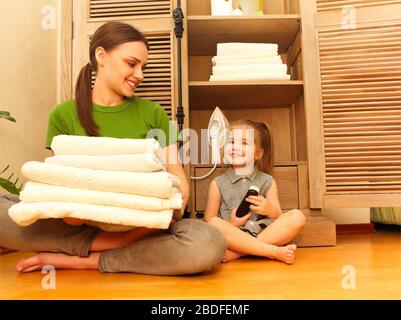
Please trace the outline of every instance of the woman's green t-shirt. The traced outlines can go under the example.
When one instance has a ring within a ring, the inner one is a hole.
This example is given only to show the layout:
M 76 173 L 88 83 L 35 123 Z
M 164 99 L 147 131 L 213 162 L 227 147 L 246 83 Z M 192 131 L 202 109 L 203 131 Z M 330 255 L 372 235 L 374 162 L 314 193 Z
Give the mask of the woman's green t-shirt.
M 93 103 L 93 115 L 95 123 L 98 125 L 100 136 L 104 137 L 123 138 L 142 139 L 152 137 L 159 141 L 162 148 L 177 141 L 180 137 L 175 126 L 170 120 L 164 109 L 157 103 L 134 96 L 124 100 L 121 104 L 114 106 L 103 106 Z M 70 135 L 87 136 L 86 132 L 79 121 L 76 105 L 74 100 L 69 100 L 58 105 L 52 110 L 49 116 L 49 122 L 45 147 L 50 150 L 51 143 L 54 136 L 65 134 Z M 146 136 L 151 129 L 151 136 Z

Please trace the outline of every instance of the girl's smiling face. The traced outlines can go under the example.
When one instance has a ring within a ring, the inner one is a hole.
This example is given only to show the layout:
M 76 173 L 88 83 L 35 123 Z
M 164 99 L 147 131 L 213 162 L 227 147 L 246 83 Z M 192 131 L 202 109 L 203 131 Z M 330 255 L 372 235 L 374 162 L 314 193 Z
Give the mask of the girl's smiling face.
M 263 153 L 263 150 L 255 143 L 257 136 L 256 130 L 252 128 L 245 126 L 238 126 L 230 128 L 229 134 L 227 142 L 225 145 L 224 153 L 225 161 L 226 163 L 230 163 L 233 167 L 240 167 L 253 166 L 256 159 L 259 159 Z
M 126 42 L 107 52 L 102 48 L 100 47 L 96 49 L 96 55 L 98 66 L 98 71 L 102 76 L 104 80 L 113 91 L 122 96 L 130 97 L 134 95 L 135 91 L 139 84 L 143 81 L 144 77 L 143 73 L 147 63 L 148 51 L 145 44 L 139 40 L 134 42 Z

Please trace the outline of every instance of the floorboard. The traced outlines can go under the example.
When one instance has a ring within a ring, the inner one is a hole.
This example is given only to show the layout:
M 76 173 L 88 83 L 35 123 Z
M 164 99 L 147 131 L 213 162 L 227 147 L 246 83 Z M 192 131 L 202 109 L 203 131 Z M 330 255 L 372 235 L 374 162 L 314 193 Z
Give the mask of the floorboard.
M 401 232 L 384 230 L 374 234 L 350 235 L 339 235 L 337 247 L 302 248 L 298 249 L 295 264 L 291 266 L 265 259 L 248 257 L 221 265 L 212 272 L 194 276 L 177 276 L 167 277 L 132 274 L 104 274 L 94 271 L 56 270 L 56 289 L 42 289 L 42 280 L 45 275 L 40 272 L 19 275 L 15 270 L 16 263 L 21 259 L 30 255 L 30 253 L 12 253 L 0 257 L 0 299 L 153 299 L 157 300 L 170 299 L 401 299 Z M 356 289 L 344 289 L 342 286 L 344 275 L 342 271 L 347 264 L 355 268 Z

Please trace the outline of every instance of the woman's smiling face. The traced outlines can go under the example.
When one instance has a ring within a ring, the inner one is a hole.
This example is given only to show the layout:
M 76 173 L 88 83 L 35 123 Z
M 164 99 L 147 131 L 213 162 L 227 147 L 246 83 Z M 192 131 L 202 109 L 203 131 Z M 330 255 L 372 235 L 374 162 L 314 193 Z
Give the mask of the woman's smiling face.
M 96 57 L 98 65 L 98 73 L 112 90 L 122 96 L 130 97 L 134 95 L 135 91 L 139 84 L 143 81 L 144 75 L 143 73 L 147 63 L 148 51 L 145 44 L 140 41 L 127 42 L 120 45 L 113 49 L 106 52 L 103 48 L 96 48 Z

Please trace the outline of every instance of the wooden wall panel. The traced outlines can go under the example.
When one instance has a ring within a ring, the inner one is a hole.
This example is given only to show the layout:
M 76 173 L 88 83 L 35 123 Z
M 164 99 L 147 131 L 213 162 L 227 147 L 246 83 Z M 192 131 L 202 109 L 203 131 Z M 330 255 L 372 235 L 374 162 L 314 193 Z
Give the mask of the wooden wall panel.
M 365 27 L 361 26 L 354 30 L 331 29 L 319 31 L 322 90 L 322 99 L 326 168 L 326 193 L 336 192 L 386 190 L 392 191 L 401 190 L 401 59 L 400 51 L 401 45 L 401 20 L 400 23 Z
M 89 18 L 106 18 L 110 17 L 117 18 L 125 17 L 142 16 L 147 16 L 168 15 L 172 13 L 171 6 L 171 1 L 169 0 L 146 1 L 142 0 L 89 0 Z
M 346 6 L 352 6 L 356 8 L 358 8 L 374 6 L 398 3 L 400 2 L 397 0 L 317 0 L 317 11 L 319 12 L 323 12 L 333 10 L 340 10 Z
M 306 48 L 303 53 L 310 59 L 314 57 L 318 61 L 306 60 L 304 68 L 312 71 L 315 79 L 305 78 L 306 98 L 307 108 L 314 108 L 315 113 L 307 113 L 309 126 L 308 135 L 315 133 L 313 137 L 319 143 L 313 146 L 312 137 L 309 137 L 309 158 L 311 162 L 310 181 L 316 181 L 311 186 L 312 205 L 339 206 L 366 207 L 365 196 L 370 195 L 370 204 L 381 205 L 383 197 L 386 197 L 386 205 L 398 205 L 401 194 L 401 63 L 400 55 L 401 41 L 401 1 L 356 1 L 350 0 L 334 1 L 316 0 L 315 7 L 308 1 L 303 1 L 303 22 L 304 44 L 307 41 L 317 47 L 310 51 Z M 342 15 L 349 14 L 349 9 L 354 10 L 352 15 L 342 20 Z M 351 6 L 347 10 L 343 11 L 344 6 Z M 315 91 L 310 90 L 313 84 Z

